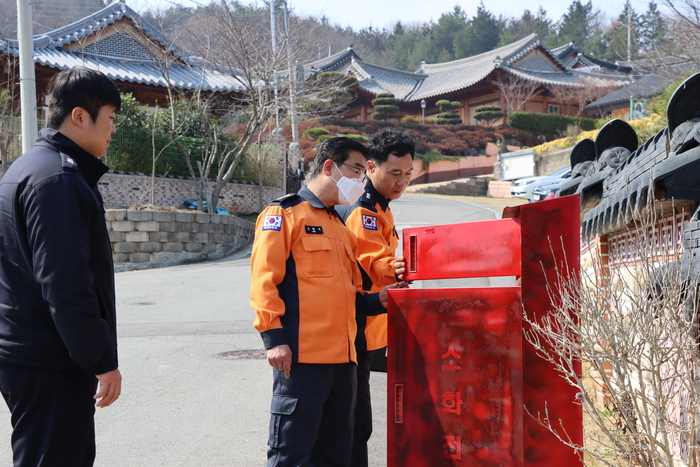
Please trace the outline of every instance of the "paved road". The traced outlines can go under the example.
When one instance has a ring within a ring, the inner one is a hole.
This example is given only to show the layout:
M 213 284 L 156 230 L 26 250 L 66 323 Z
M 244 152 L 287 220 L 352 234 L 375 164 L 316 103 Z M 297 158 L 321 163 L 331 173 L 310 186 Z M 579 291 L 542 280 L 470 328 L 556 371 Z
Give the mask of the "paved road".
M 262 358 L 262 342 L 252 326 L 253 314 L 248 303 L 250 277 L 248 256 L 244 253 L 218 262 L 160 269 L 119 273 L 116 277 L 118 303 L 120 367 L 124 377 L 123 396 L 111 407 L 97 411 L 97 467 L 155 467 L 159 466 L 216 467 L 261 467 L 265 465 L 269 402 L 271 393 L 271 369 Z M 491 220 L 498 217 L 498 213 L 461 201 L 441 198 L 407 195 L 392 204 L 399 229 L 412 226 Z M 371 441 L 371 467 L 386 466 L 384 441 L 386 433 L 386 376 L 382 373 L 372 373 L 372 382 L 375 413 L 375 434 Z M 9 411 L 0 403 L 0 467 L 11 467 Z M 254 358 L 236 360 L 215 358 L 216 353 L 242 351 L 243 355 Z M 432 281 L 414 286 L 454 286 Z

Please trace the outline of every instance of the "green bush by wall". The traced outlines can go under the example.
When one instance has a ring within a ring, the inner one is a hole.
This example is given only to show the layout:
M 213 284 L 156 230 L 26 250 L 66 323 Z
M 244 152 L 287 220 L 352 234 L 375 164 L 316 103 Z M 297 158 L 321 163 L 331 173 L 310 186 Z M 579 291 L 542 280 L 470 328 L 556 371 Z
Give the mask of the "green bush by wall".
M 584 131 L 589 131 L 595 129 L 595 120 L 591 118 L 562 116 L 531 112 L 523 112 L 517 111 L 511 113 L 508 117 L 509 125 L 513 128 L 531 131 L 537 131 L 552 134 L 561 133 L 565 132 L 567 127 L 571 125 L 578 125 Z

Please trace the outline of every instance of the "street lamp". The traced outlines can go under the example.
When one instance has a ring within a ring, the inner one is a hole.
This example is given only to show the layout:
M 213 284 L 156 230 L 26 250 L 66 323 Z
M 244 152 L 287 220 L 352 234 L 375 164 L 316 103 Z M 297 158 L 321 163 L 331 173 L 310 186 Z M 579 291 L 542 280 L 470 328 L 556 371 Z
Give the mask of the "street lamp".
M 427 103 L 426 103 L 425 99 L 422 99 L 420 103 L 422 111 L 422 122 L 424 125 L 425 121 L 425 111 Z

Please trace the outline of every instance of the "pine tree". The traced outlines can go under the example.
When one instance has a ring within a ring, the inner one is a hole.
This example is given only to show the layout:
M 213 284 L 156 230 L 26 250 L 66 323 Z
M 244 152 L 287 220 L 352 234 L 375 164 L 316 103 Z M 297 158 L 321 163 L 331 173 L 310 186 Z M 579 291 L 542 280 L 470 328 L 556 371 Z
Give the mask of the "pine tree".
M 591 0 L 584 4 L 578 0 L 574 0 L 569 6 L 567 12 L 562 17 L 558 25 L 558 37 L 560 43 L 574 42 L 579 50 L 585 50 L 588 39 L 592 28 L 590 27 L 591 19 L 591 15 L 593 8 Z
M 640 17 L 640 28 L 639 33 L 640 53 L 646 56 L 655 52 L 659 46 L 663 47 L 668 29 L 665 21 L 655 2 L 653 0 L 648 3 L 647 11 Z

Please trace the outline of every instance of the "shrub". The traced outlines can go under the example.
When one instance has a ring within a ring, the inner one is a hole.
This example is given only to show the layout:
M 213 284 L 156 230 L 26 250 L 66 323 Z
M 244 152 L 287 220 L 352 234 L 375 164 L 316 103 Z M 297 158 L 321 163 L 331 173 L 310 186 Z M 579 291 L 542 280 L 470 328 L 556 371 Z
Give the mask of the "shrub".
M 582 117 L 571 117 L 530 112 L 524 112 L 516 111 L 509 114 L 509 123 L 511 127 L 524 130 L 535 131 L 552 134 L 561 133 L 565 132 L 567 127 L 575 124 L 579 126 L 581 130 L 588 131 L 595 129 L 596 120 Z
M 361 143 L 367 143 L 368 140 L 366 136 L 355 134 L 347 134 L 344 136 L 352 140 L 357 141 Z
M 392 93 L 381 93 L 371 102 L 374 108 L 375 113 L 372 113 L 371 118 L 375 120 L 387 120 L 393 117 L 393 116 L 399 109 L 397 105 L 398 102 Z
M 316 76 L 316 80 L 341 89 L 348 90 L 357 89 L 359 86 L 359 82 L 356 77 L 341 72 L 333 71 L 320 73 Z
M 319 136 L 316 139 L 317 142 L 320 143 L 326 140 L 331 138 L 331 135 L 329 134 L 323 134 Z
M 499 110 L 484 110 L 475 112 L 474 119 L 487 125 L 491 125 L 506 115 L 499 107 L 495 107 Z
M 463 123 L 459 115 L 451 112 L 443 112 L 445 113 L 438 114 L 435 119 L 438 125 L 457 125 Z
M 325 111 L 330 109 L 331 102 L 318 99 L 310 100 L 303 102 L 302 107 L 305 112 L 320 112 Z
M 330 136 L 330 132 L 327 129 L 323 128 L 311 128 L 303 132 L 302 136 L 305 137 L 318 141 L 318 137 L 322 135 L 326 135 Z
M 502 112 L 502 108 L 500 106 L 494 105 L 486 105 L 482 106 L 474 107 L 473 111 L 476 113 L 483 112 L 491 112 L 493 111 Z
M 454 110 L 458 109 L 462 107 L 462 103 L 455 101 L 442 100 L 440 100 L 436 102 L 436 106 L 444 113 L 450 112 Z

